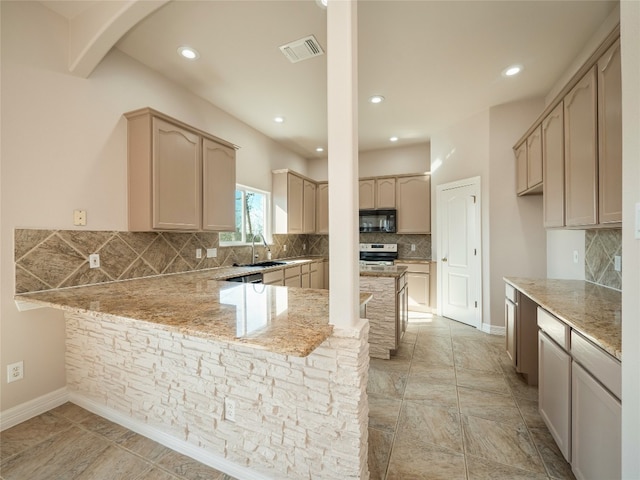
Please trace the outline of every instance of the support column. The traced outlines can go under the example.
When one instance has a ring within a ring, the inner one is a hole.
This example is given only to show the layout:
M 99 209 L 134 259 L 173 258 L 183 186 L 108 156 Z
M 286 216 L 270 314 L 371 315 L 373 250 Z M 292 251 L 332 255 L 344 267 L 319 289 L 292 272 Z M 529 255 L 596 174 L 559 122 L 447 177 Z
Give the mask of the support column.
M 357 2 L 353 0 L 329 0 L 327 8 L 327 43 L 328 151 L 329 215 L 330 297 L 330 323 L 339 327 L 354 327 L 359 318 L 358 215 L 358 163 L 357 34 Z

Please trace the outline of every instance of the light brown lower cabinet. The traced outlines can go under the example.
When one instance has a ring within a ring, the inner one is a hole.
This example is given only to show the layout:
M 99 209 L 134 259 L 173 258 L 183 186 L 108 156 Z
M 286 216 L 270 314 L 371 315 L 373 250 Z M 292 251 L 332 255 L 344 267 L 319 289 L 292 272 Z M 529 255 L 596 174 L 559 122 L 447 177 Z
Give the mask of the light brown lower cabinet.
M 432 312 L 430 297 L 430 264 L 400 263 L 396 263 L 397 266 L 403 266 L 407 268 L 406 278 L 407 284 L 407 302 L 409 311 L 424 312 Z
M 538 385 L 539 401 L 539 412 L 548 427 L 562 454 L 567 461 L 571 461 L 571 358 L 568 353 L 541 330 L 538 334 L 539 342 L 539 381 Z
M 621 479 L 621 402 L 606 389 L 586 370 L 577 363 L 573 361 L 572 372 L 572 458 L 571 463 L 574 474 L 578 480 L 605 479 Z
M 284 268 L 284 286 L 291 287 L 302 287 L 301 278 L 301 269 L 299 265 L 291 267 Z
M 267 285 L 273 285 L 280 286 L 284 285 L 284 269 L 279 269 L 273 271 L 265 272 L 263 275 L 263 283 Z
M 539 345 L 539 411 L 564 457 L 570 462 L 575 477 L 579 480 L 621 479 L 621 363 L 585 338 L 559 319 L 538 307 Z

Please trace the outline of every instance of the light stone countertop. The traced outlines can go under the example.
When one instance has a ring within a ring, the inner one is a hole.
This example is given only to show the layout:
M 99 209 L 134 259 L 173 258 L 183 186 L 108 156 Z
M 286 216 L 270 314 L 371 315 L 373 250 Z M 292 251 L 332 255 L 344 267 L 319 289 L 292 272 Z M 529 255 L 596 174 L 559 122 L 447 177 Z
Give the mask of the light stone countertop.
M 360 276 L 379 277 L 400 277 L 407 272 L 407 267 L 394 265 L 369 265 L 365 266 L 360 266 Z
M 435 263 L 433 260 L 416 258 L 399 258 L 395 260 L 396 263 L 409 264 L 428 264 Z
M 534 279 L 528 278 L 504 277 L 505 281 L 587 338 L 617 359 L 622 360 L 621 343 L 621 293 L 615 290 L 578 280 Z
M 332 334 L 333 328 L 329 323 L 329 291 L 324 290 L 226 282 L 220 280 L 248 273 L 266 270 L 254 267 L 223 267 L 195 272 L 166 275 L 16 295 L 17 300 L 78 313 L 88 313 L 95 316 L 116 316 L 153 323 L 162 329 L 176 331 L 189 335 L 232 343 L 236 343 L 281 354 L 303 357 L 309 354 Z M 360 305 L 371 300 L 371 294 L 360 292 Z

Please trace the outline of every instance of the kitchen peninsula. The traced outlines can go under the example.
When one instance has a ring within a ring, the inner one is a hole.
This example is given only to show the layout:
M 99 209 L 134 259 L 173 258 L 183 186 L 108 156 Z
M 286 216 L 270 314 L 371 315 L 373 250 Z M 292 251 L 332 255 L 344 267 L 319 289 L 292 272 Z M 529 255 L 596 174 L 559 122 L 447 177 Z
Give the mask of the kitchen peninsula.
M 328 323 L 328 291 L 219 281 L 256 268 L 252 267 L 227 267 L 208 270 L 17 295 L 16 300 L 65 310 L 66 327 L 66 374 L 70 400 L 133 430 L 187 452 L 194 452 L 214 467 L 242 477 L 242 468 L 251 469 L 252 478 L 303 478 L 313 471 L 314 479 L 358 478 L 366 467 L 366 378 L 368 366 L 367 328 L 360 324 L 353 329 L 336 329 Z M 361 295 L 362 304 L 369 300 L 370 295 Z

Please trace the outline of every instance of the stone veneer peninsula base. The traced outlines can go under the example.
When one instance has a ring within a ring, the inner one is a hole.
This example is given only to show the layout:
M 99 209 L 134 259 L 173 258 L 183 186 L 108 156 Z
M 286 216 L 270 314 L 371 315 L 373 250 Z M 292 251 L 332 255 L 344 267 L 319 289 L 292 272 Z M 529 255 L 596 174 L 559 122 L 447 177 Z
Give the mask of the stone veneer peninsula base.
M 116 418 L 127 427 L 178 450 L 176 444 L 195 448 L 197 460 L 241 478 L 308 479 L 369 479 L 367 464 L 367 438 L 368 406 L 366 396 L 368 360 L 368 324 L 365 320 L 352 330 L 335 329 L 331 336 L 306 357 L 279 354 L 246 346 L 201 338 L 161 328 L 151 323 L 117 317 L 66 312 L 67 351 L 66 356 L 67 382 L 72 401 L 108 418 Z M 235 422 L 224 420 L 224 398 L 235 400 Z

